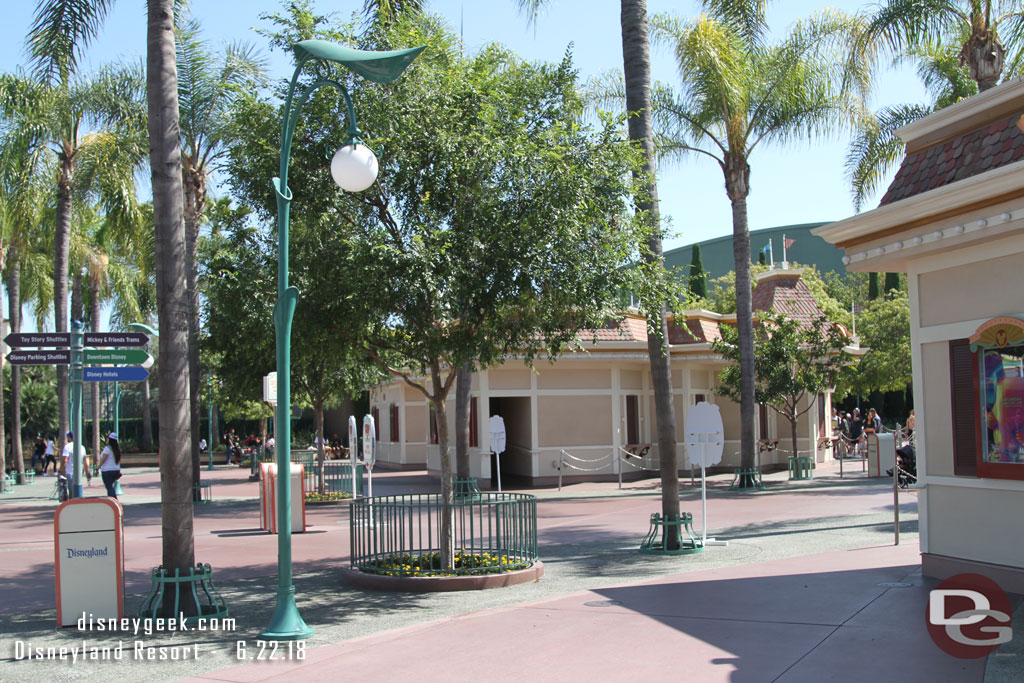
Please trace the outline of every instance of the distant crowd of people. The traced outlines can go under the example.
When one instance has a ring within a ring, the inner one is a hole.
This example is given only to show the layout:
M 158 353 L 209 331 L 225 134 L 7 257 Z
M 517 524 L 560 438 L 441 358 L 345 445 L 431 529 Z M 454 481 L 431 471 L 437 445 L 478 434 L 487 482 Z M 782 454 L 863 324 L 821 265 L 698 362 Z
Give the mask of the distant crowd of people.
M 872 433 L 884 431 L 881 417 L 875 408 L 867 408 L 867 414 L 863 417 L 860 409 L 856 408 L 851 412 L 843 412 L 833 407 L 832 412 L 832 426 L 836 458 L 855 457 L 862 457 L 866 451 L 865 435 Z M 906 426 L 908 439 L 912 434 L 915 428 L 915 413 L 911 409 Z

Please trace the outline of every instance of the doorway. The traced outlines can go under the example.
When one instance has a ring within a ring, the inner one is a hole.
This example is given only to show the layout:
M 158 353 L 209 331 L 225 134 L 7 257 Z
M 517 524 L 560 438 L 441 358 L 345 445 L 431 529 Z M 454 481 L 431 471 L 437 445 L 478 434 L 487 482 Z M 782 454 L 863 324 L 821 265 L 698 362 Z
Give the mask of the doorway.
M 532 423 L 530 405 L 530 397 L 490 397 L 488 406 L 489 416 L 499 415 L 503 418 L 506 432 L 506 448 L 500 459 L 500 468 L 502 487 L 506 488 L 512 483 L 526 483 L 532 475 L 532 466 L 530 452 L 533 448 L 532 439 Z M 496 489 L 498 484 L 498 458 L 491 452 L 491 486 Z

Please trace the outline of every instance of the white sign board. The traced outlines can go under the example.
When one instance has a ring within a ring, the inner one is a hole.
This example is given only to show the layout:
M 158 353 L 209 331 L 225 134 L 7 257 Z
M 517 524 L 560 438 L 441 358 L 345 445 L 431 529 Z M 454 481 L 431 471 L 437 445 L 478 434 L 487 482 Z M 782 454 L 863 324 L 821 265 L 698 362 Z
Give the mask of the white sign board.
M 78 498 L 61 503 L 55 514 L 55 567 L 57 623 L 59 627 L 76 625 L 84 612 L 104 619 L 121 619 L 124 613 L 123 578 L 124 565 L 123 552 L 123 519 L 122 508 L 116 499 L 104 498 Z
M 719 406 L 710 404 L 702 401 L 689 408 L 686 424 L 686 445 L 691 464 L 695 466 L 708 467 L 721 462 L 724 445 L 724 429 Z
M 277 372 L 274 371 L 263 377 L 263 400 L 268 403 L 275 404 L 277 403 Z
M 494 452 L 499 455 L 506 449 L 506 431 L 503 419 L 500 415 L 492 415 L 489 420 L 490 449 Z
M 350 456 L 354 463 L 357 458 L 359 449 L 358 442 L 358 429 L 354 415 L 350 415 L 348 419 L 348 430 L 349 440 Z
M 276 535 L 278 528 L 278 501 L 279 487 L 276 463 L 261 463 L 260 508 L 261 526 L 267 531 Z M 290 463 L 290 482 L 291 528 L 293 534 L 306 531 L 305 506 L 305 485 L 304 469 L 301 464 Z
M 375 454 L 375 428 L 374 419 L 371 414 L 366 414 L 363 420 L 363 433 L 362 438 L 363 460 L 367 468 L 372 468 Z

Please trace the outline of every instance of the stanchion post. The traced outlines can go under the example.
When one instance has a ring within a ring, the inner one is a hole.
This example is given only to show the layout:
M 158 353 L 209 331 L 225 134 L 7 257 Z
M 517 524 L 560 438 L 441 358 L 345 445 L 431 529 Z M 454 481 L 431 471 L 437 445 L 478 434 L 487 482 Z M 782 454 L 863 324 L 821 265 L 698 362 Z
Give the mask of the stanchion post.
M 82 387 L 84 347 L 83 342 L 83 325 L 81 321 L 72 321 L 70 382 L 72 405 L 72 424 L 73 438 L 72 447 L 73 471 L 72 498 L 83 498 L 83 491 L 81 480 L 84 463 L 80 453 L 82 440 Z
M 898 546 L 900 542 L 899 535 L 900 535 L 899 522 L 899 487 L 898 485 L 900 469 L 897 453 L 897 458 L 893 468 L 893 484 L 894 506 L 894 545 Z

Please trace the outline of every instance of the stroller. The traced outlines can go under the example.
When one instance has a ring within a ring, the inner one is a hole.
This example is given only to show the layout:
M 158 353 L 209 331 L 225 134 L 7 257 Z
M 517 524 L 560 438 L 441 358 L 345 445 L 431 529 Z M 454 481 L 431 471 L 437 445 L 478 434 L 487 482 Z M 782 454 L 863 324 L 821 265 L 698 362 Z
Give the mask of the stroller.
M 897 464 L 900 470 L 898 477 L 898 486 L 905 489 L 912 483 L 916 483 L 916 455 L 915 446 L 908 444 L 896 450 Z M 893 473 L 892 467 L 886 473 L 891 477 Z

